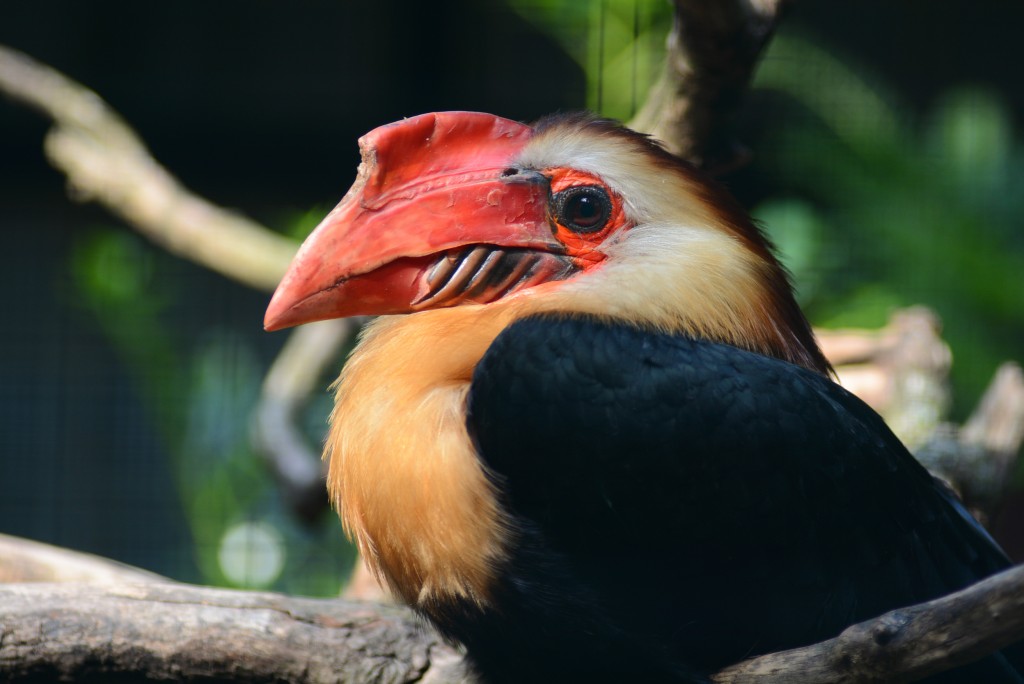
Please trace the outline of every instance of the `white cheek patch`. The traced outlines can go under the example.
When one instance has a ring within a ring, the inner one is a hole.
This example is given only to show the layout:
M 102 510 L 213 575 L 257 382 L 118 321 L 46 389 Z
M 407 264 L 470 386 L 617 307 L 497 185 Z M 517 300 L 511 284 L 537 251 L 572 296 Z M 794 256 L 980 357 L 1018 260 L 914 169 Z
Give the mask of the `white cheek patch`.
M 742 284 L 751 279 L 756 271 L 754 255 L 733 235 L 722 228 L 716 212 L 701 199 L 702 191 L 695 183 L 680 173 L 659 164 L 634 141 L 586 128 L 553 128 L 532 139 L 517 159 L 517 163 L 534 168 L 569 168 L 598 176 L 622 198 L 628 226 L 632 227 L 609 236 L 600 247 L 609 259 L 602 265 L 602 278 L 576 278 L 569 289 L 588 290 L 614 288 L 627 292 L 626 298 L 639 300 L 656 294 L 656 302 L 664 299 L 667 291 L 677 293 L 674 300 L 686 299 L 687 308 L 693 310 L 696 299 L 727 304 L 731 293 L 747 295 L 750 290 Z M 658 304 L 643 303 L 644 310 Z M 613 298 L 622 302 L 622 294 Z
M 608 128 L 554 124 L 530 140 L 515 162 L 537 170 L 564 168 L 596 175 L 622 198 L 628 227 L 608 237 L 599 248 L 608 256 L 599 267 L 571 279 L 544 296 L 544 309 L 585 311 L 671 332 L 689 334 L 760 349 L 777 347 L 778 332 L 767 309 L 769 296 L 766 281 L 774 273 L 762 254 L 756 253 L 724 215 L 707 198 L 710 190 L 629 133 Z
M 568 168 L 589 173 L 602 179 L 622 198 L 627 217 L 632 224 L 644 224 L 664 216 L 664 209 L 671 207 L 673 215 L 681 214 L 690 218 L 688 222 L 706 223 L 713 217 L 706 205 L 698 199 L 696 189 L 681 175 L 651 162 L 651 157 L 638 149 L 635 142 L 584 129 L 555 129 L 539 135 L 530 141 L 516 160 L 516 164 L 535 169 Z
M 609 257 L 594 278 L 581 277 L 566 284 L 566 294 L 577 293 L 589 299 L 602 311 L 625 317 L 649 320 L 669 329 L 679 327 L 684 320 L 690 320 L 683 328 L 700 327 L 699 321 L 728 321 L 727 325 L 735 325 L 749 307 L 752 293 L 758 289 L 758 272 L 756 259 L 733 236 L 710 227 L 649 224 L 621 232 L 614 242 L 606 241 L 604 248 Z

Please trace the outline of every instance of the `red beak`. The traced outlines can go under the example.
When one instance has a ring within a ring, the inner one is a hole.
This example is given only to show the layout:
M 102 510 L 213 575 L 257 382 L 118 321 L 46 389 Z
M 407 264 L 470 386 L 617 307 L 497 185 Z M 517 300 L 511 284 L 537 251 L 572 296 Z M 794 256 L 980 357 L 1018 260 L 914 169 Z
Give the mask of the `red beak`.
M 448 112 L 422 115 L 375 129 L 359 140 L 363 159 L 356 182 L 340 203 L 307 238 L 274 295 L 265 316 L 265 329 L 274 330 L 312 321 L 347 316 L 403 313 L 470 302 L 486 303 L 533 284 L 557 278 L 570 267 L 547 221 L 548 180 L 536 172 L 523 172 L 510 166 L 533 132 L 528 126 L 482 113 Z

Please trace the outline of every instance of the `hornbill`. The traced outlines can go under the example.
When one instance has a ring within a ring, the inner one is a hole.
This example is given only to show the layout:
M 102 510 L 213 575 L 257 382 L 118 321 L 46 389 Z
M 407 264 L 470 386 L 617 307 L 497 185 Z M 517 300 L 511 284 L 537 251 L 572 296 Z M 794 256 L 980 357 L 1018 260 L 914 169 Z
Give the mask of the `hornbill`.
M 741 659 L 831 638 L 852 623 L 953 591 L 1009 565 L 1005 555 L 964 509 L 913 459 L 876 413 L 831 380 L 831 372 L 766 237 L 729 195 L 647 137 L 588 114 L 555 115 L 530 126 L 482 113 L 448 112 L 422 115 L 378 128 L 360 139 L 362 160 L 354 186 L 304 243 L 267 309 L 267 330 L 333 317 L 376 315 L 341 373 L 325 454 L 331 498 L 368 563 L 396 594 L 465 648 L 469 661 L 485 682 L 594 681 L 703 682 L 716 669 Z M 1020 649 L 1014 647 L 929 682 L 1022 682 Z

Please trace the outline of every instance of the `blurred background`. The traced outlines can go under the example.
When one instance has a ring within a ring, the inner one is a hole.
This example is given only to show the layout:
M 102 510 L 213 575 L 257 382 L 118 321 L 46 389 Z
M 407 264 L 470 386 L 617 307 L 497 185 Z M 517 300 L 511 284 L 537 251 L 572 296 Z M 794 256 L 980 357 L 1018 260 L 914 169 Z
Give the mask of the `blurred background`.
M 19 105 L 0 99 L 0 275 L 4 300 L 0 329 L 0 531 L 107 556 L 185 581 L 326 595 L 338 592 L 354 558 L 331 511 L 310 525 L 295 520 L 249 442 L 249 421 L 264 374 L 287 335 L 261 331 L 268 296 L 171 256 L 95 205 L 74 203 L 41 151 L 47 120 Z M 30 54 L 96 91 L 138 131 L 156 158 L 196 193 L 300 240 L 338 200 L 354 178 L 357 137 L 377 125 L 428 111 L 468 108 L 528 121 L 550 112 L 588 107 L 624 120 L 634 114 L 659 67 L 671 12 L 665 0 L 538 0 L 403 2 L 227 0 L 142 3 L 125 0 L 39 0 L 0 3 L 0 42 Z M 796 279 L 802 302 L 815 325 L 879 327 L 896 307 L 925 303 L 940 315 L 953 355 L 954 419 L 971 411 L 1000 360 L 1024 358 L 1024 93 L 1014 46 L 1024 21 L 1024 4 L 999 0 L 806 0 L 795 4 L 763 61 L 737 127 L 754 156 L 751 165 L 723 179 L 772 233 Z M 329 405 L 328 376 L 307 417 L 309 440 L 320 442 Z

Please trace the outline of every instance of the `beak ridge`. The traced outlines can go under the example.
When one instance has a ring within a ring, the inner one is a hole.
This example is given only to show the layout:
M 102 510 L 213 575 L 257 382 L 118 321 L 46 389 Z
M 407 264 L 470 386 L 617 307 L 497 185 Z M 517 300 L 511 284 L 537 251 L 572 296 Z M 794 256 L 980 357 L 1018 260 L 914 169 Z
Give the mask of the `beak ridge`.
M 525 249 L 551 250 L 555 246 L 546 221 L 547 184 L 542 175 L 509 167 L 533 132 L 528 126 L 487 114 L 468 112 L 444 112 L 418 116 L 375 129 L 360 139 L 362 161 L 354 186 L 304 242 L 267 308 L 264 325 L 268 331 L 327 318 L 409 312 L 429 293 L 428 273 L 443 252 L 476 244 Z

